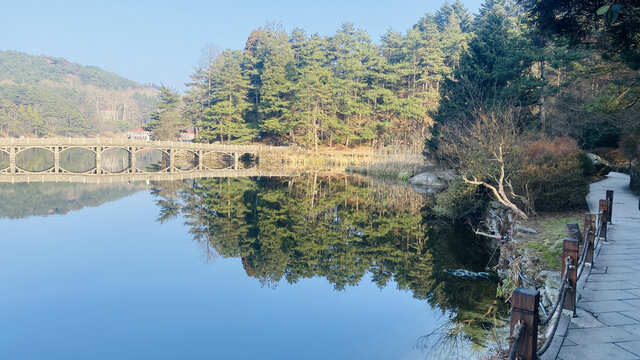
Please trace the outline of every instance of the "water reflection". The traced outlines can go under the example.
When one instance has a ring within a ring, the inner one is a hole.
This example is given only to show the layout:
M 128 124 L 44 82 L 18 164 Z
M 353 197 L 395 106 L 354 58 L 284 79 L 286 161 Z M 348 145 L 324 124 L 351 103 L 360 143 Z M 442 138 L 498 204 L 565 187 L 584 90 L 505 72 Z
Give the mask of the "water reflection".
M 54 154 L 50 151 L 46 149 L 40 148 L 30 148 L 16 154 L 16 163 L 19 168 L 25 170 L 34 172 L 38 172 L 53 168 L 54 164 Z
M 9 153 L 5 151 L 0 149 L 0 171 L 5 169 L 9 167 L 10 165 L 10 157 Z
M 163 222 L 180 215 L 184 217 L 190 232 L 207 257 L 239 257 L 248 276 L 257 278 L 265 285 L 274 286 L 283 281 L 294 283 L 303 278 L 321 277 L 326 279 L 338 290 L 358 285 L 369 272 L 372 280 L 381 289 L 394 281 L 399 289 L 410 291 L 415 298 L 424 299 L 450 319 L 436 332 L 416 340 L 416 347 L 430 350 L 431 356 L 448 358 L 455 354 L 466 356 L 470 350 L 483 348 L 490 341 L 492 328 L 503 323 L 501 319 L 506 309 L 495 301 L 496 285 L 494 281 L 460 279 L 448 274 L 445 270 L 456 269 L 483 271 L 489 258 L 484 240 L 476 238 L 466 226 L 442 220 L 423 217 L 421 210 L 428 205 L 429 199 L 418 194 L 407 186 L 379 184 L 366 178 L 346 176 L 320 176 L 316 173 L 293 179 L 207 179 L 155 184 L 152 190 L 160 210 L 158 221 Z
M 149 187 L 143 183 L 129 184 L 125 183 L 117 184 L 93 184 L 71 183 L 18 183 L 14 184 L 0 183 L 0 218 L 10 218 L 14 219 L 35 216 L 63 214 L 86 207 L 95 207 L 108 202 L 113 201 Z
M 87 149 L 79 148 L 69 148 L 60 152 L 60 167 L 70 172 L 78 173 L 82 173 L 87 172 L 95 168 L 95 154 L 91 151 Z
M 446 270 L 457 269 L 483 271 L 489 259 L 489 252 L 483 239 L 476 238 L 465 225 L 428 216 L 431 199 L 417 193 L 405 185 L 384 183 L 357 176 L 310 174 L 297 178 L 247 178 L 203 179 L 145 184 L 86 184 L 70 183 L 0 184 L 0 218 L 16 218 L 36 215 L 61 214 L 87 206 L 96 206 L 150 188 L 158 210 L 157 222 L 163 223 L 179 217 L 184 219 L 190 235 L 201 248 L 206 258 L 240 258 L 245 274 L 272 288 L 283 283 L 296 283 L 302 279 L 318 277 L 325 279 L 338 291 L 369 281 L 382 288 L 394 286 L 427 303 L 442 314 L 445 320 L 437 330 L 425 329 L 422 337 L 414 339 L 416 348 L 423 350 L 425 358 L 467 358 L 470 353 L 491 343 L 491 334 L 501 323 L 507 307 L 495 301 L 496 285 L 492 280 L 471 280 L 454 277 Z
M 127 150 L 120 148 L 110 148 L 102 151 L 102 162 L 101 167 L 105 170 L 110 173 L 120 173 L 129 168 L 130 156 L 129 152 Z

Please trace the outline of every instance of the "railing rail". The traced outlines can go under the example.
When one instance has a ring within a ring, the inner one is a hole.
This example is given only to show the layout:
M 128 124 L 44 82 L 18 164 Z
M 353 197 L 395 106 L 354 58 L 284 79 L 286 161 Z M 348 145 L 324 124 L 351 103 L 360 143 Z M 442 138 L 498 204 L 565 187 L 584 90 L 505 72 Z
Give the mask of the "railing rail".
M 594 250 L 599 246 L 601 239 L 607 240 L 607 224 L 612 222 L 613 191 L 607 190 L 605 199 L 599 201 L 598 214 L 585 214 L 584 225 L 584 234 L 581 233 L 578 224 L 567 224 L 566 230 L 569 237 L 564 239 L 562 257 L 564 261 L 561 284 L 558 298 L 551 308 L 546 311 L 539 300 L 539 292 L 534 283 L 519 273 L 519 277 L 534 288 L 518 288 L 514 291 L 512 299 L 511 328 L 511 344 L 508 359 L 534 360 L 545 353 L 549 348 L 554 338 L 563 310 L 575 315 L 577 283 L 583 273 L 584 267 L 593 265 L 594 259 Z M 538 349 L 538 327 L 547 325 L 547 339 Z M 541 319 L 537 310 L 540 306 L 546 315 Z M 534 339 L 528 339 L 523 333 L 530 334 Z M 579 256 L 580 241 L 582 241 L 582 250 Z M 526 304 L 530 307 L 524 310 L 522 304 Z M 535 303 L 535 308 L 530 305 Z
M 242 151 L 246 152 L 279 151 L 290 152 L 300 150 L 296 147 L 284 146 L 256 145 L 242 145 L 214 144 L 172 141 L 163 141 L 117 138 L 0 138 L 0 147 L 15 146 L 98 146 L 132 146 L 144 148 L 168 148 L 192 150 L 227 151 Z

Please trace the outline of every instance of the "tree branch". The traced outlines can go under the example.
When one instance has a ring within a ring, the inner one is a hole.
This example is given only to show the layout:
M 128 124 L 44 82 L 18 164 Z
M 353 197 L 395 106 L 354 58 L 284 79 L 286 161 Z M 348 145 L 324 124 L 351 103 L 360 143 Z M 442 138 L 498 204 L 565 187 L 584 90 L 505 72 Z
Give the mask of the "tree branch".
M 520 217 L 524 219 L 528 219 L 528 216 L 520 209 L 514 204 L 510 201 L 504 192 L 502 185 L 500 185 L 501 191 L 494 186 L 483 181 L 479 181 L 476 177 L 473 177 L 473 180 L 468 179 L 465 173 L 462 178 L 465 183 L 476 185 L 481 185 L 490 190 L 493 194 L 496 200 L 510 209 L 515 213 L 517 217 Z

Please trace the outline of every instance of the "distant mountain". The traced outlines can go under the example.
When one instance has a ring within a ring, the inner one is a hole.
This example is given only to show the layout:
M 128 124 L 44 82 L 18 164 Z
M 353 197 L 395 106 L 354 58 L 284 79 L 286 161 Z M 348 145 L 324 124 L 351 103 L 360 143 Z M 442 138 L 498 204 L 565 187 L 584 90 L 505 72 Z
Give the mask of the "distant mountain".
M 69 62 L 63 58 L 56 58 L 43 55 L 36 56 L 10 50 L 0 52 L 0 136 L 85 136 L 115 133 L 138 127 L 149 121 L 149 116 L 158 99 L 158 90 L 150 85 L 142 85 L 95 66 L 85 66 Z

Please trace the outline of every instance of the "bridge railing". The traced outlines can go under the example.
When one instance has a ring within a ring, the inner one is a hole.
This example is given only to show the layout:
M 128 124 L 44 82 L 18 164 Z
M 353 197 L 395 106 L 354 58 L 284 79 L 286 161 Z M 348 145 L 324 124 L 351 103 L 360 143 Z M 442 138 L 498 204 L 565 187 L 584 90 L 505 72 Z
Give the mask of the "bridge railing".
M 543 355 L 549 348 L 554 338 L 563 311 L 567 311 L 571 316 L 575 316 L 577 283 L 583 273 L 584 266 L 591 266 L 594 262 L 594 251 L 598 246 L 601 239 L 607 240 L 607 224 L 611 222 L 613 199 L 613 191 L 607 190 L 605 199 L 600 200 L 598 214 L 585 214 L 584 225 L 584 236 L 580 231 L 578 224 L 567 224 L 566 229 L 568 237 L 564 239 L 562 256 L 563 262 L 561 286 L 557 300 L 547 311 L 540 301 L 540 294 L 534 283 L 526 279 L 523 275 L 519 274 L 527 283 L 534 285 L 534 288 L 517 288 L 512 296 L 510 349 L 508 359 L 534 360 Z M 547 326 L 548 337 L 542 345 L 538 348 L 538 331 L 540 326 Z M 547 315 L 541 318 L 539 314 L 540 308 Z M 582 251 L 579 256 L 580 241 L 582 241 Z
M 125 147 L 132 146 L 144 148 L 146 147 L 157 148 L 172 148 L 192 150 L 226 151 L 259 152 L 267 152 L 282 151 L 287 152 L 296 151 L 297 147 L 281 146 L 259 145 L 239 145 L 213 144 L 173 141 L 163 141 L 132 139 L 116 138 L 0 138 L 0 147 L 15 146 L 120 146 Z

